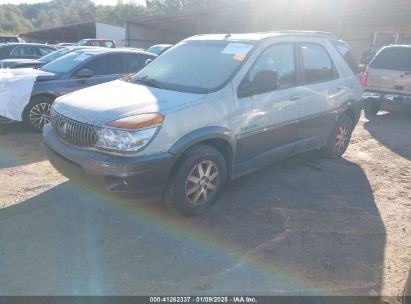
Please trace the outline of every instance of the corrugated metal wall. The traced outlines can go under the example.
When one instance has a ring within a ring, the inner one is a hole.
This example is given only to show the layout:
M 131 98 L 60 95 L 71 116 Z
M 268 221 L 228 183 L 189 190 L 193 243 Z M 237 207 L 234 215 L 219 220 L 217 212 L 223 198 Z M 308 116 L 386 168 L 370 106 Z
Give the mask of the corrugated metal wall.
M 127 40 L 131 46 L 145 47 L 155 43 L 173 43 L 192 35 L 204 33 L 233 33 L 291 29 L 328 31 L 338 35 L 349 42 L 357 55 L 371 43 L 372 34 L 376 31 L 390 30 L 395 31 L 411 32 L 411 0 L 255 0 L 251 1 L 239 1 L 234 5 L 210 9 L 191 11 L 158 16 L 136 18 L 127 22 Z

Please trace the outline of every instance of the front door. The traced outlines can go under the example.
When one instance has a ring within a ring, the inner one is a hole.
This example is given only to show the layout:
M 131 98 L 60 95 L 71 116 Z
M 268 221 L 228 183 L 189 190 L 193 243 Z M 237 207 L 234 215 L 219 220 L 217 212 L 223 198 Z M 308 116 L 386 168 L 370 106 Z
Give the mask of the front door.
M 300 105 L 301 99 L 296 88 L 296 66 L 294 44 L 289 43 L 285 44 L 274 44 L 265 49 L 248 72 L 240 84 L 237 91 L 238 97 L 236 107 L 236 119 L 237 151 L 235 160 L 237 167 L 246 167 L 241 165 L 247 163 L 251 166 L 262 164 L 272 158 L 277 152 L 281 153 L 292 145 L 297 139 L 297 131 L 298 119 L 302 113 Z M 260 76 L 267 73 L 276 75 L 276 83 L 272 83 L 272 89 L 257 92 L 254 87 L 261 87 L 256 81 L 265 78 Z

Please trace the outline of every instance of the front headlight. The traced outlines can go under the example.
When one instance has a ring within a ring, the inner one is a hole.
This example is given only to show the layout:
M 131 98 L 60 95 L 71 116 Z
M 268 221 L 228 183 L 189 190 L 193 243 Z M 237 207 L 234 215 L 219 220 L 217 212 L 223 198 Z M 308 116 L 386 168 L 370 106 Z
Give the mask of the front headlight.
M 122 152 L 135 152 L 140 150 L 146 146 L 151 140 L 153 138 L 164 119 L 164 116 L 158 113 L 137 115 L 120 119 L 109 123 L 98 132 L 98 138 L 97 147 L 106 150 Z

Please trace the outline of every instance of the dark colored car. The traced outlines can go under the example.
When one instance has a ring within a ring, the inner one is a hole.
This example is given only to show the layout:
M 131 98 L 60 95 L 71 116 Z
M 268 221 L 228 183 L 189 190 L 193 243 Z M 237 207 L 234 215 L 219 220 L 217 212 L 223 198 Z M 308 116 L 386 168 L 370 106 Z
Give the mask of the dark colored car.
M 0 68 L 39 68 L 46 64 L 63 56 L 68 53 L 73 51 L 88 48 L 92 48 L 87 46 L 76 46 L 72 47 L 68 47 L 59 49 L 42 57 L 38 59 L 8 59 L 0 60 Z
M 37 77 L 32 90 L 30 102 L 26 107 L 22 116 L 25 123 L 30 127 L 36 130 L 41 130 L 45 124 L 49 122 L 50 112 L 51 105 L 57 97 L 84 88 L 118 79 L 124 75 L 136 73 L 144 67 L 146 63 L 156 58 L 154 54 L 123 49 L 94 48 L 85 50 L 77 50 L 69 53 L 60 58 L 45 65 L 40 69 L 44 74 Z
M 92 46 L 99 47 L 116 48 L 116 44 L 114 40 L 108 39 L 83 39 L 76 43 L 76 44 L 80 46 Z
M 158 56 L 160 55 L 172 47 L 174 45 L 166 44 L 157 44 L 159 45 L 154 45 L 147 49 L 146 51 L 157 55 Z
M 37 59 L 42 57 L 56 50 L 57 49 L 49 45 L 42 44 L 26 43 L 9 43 L 0 46 L 0 60 L 11 58 L 18 58 Z

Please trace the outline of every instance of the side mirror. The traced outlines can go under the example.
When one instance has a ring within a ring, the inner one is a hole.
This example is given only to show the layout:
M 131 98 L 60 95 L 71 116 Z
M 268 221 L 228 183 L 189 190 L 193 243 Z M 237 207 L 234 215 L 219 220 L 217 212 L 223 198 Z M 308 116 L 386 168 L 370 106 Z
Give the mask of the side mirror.
M 244 78 L 239 88 L 238 93 L 238 97 L 242 98 L 250 96 L 264 93 L 272 91 L 279 87 L 278 80 L 278 72 L 274 70 L 262 70 L 257 73 L 252 81 L 250 82 L 247 77 Z
M 255 93 L 263 93 L 271 91 L 276 89 L 279 87 L 278 80 L 278 72 L 274 70 L 262 70 L 257 73 L 254 78 L 251 84 L 252 91 Z
M 145 62 L 145 66 L 149 65 L 153 60 L 154 59 L 147 59 Z
M 81 70 L 75 74 L 75 78 L 81 79 L 88 78 L 92 77 L 94 75 L 93 71 L 92 71 L 88 69 L 83 69 Z

